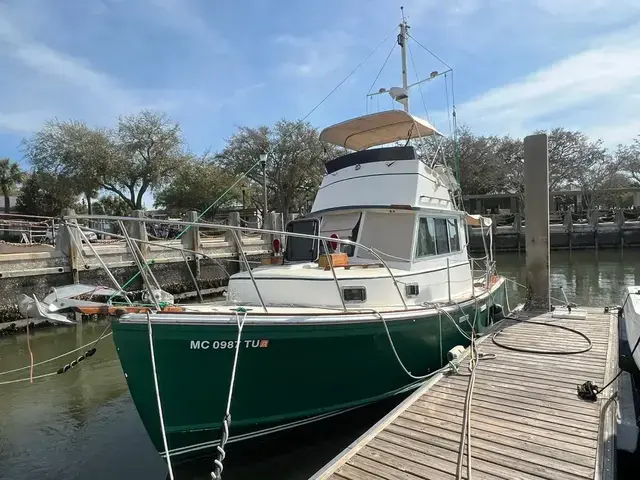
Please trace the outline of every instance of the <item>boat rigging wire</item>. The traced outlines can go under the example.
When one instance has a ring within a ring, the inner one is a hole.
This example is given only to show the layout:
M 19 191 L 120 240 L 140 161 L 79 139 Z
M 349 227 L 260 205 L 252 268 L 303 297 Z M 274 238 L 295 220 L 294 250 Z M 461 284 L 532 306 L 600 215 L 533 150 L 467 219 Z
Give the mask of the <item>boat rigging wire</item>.
M 311 115 L 334 93 L 383 45 L 388 39 L 392 32 L 393 34 L 397 27 L 394 27 L 391 33 L 384 38 L 357 66 L 316 105 L 299 121 L 303 122 Z M 241 181 L 255 168 L 262 163 L 260 158 L 247 171 L 243 172 L 239 178 L 208 207 L 199 215 L 196 221 L 198 221 L 230 191 Z M 140 275 L 140 270 L 128 280 L 122 287 L 124 289 Z M 187 231 L 192 227 L 189 225 L 175 238 L 178 239 Z M 293 134 L 290 133 L 281 138 L 281 141 Z M 108 303 L 113 298 L 113 294 L 108 300 Z M 267 212 L 264 212 L 266 218 Z M 269 155 L 270 151 L 266 153 Z
M 439 57 L 433 52 L 422 44 L 409 33 L 407 33 L 407 36 L 413 40 L 421 47 L 434 57 L 436 59 L 449 69 L 452 70 L 452 67 Z
M 414 72 L 415 72 L 416 80 L 418 83 L 419 90 L 421 97 L 422 102 L 425 112 L 426 119 L 430 121 L 428 111 L 426 104 L 425 99 L 422 88 L 422 82 L 421 84 L 419 76 L 412 51 L 410 42 L 407 42 L 407 45 L 411 60 Z
M 378 73 L 374 79 L 367 93 L 366 98 L 367 98 L 366 111 L 368 114 L 368 101 L 370 97 L 369 96 L 375 84 L 380 76 L 386 65 L 390 57 L 395 49 L 397 44 L 394 42 L 390 51 L 380 69 Z M 394 30 L 395 32 L 395 27 Z

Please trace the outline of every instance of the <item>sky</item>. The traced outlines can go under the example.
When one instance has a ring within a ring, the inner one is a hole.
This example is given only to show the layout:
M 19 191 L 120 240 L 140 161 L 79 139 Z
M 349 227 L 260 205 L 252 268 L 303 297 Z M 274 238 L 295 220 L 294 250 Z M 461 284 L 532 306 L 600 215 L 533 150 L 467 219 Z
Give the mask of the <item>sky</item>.
M 113 126 L 119 117 L 147 108 L 163 111 L 181 124 L 188 147 L 195 153 L 220 149 L 240 125 L 256 126 L 286 119 L 304 118 L 340 81 L 348 80 L 307 118 L 319 128 L 373 111 L 398 108 L 386 94 L 367 99 L 366 92 L 401 85 L 401 58 L 397 45 L 392 51 L 403 5 L 410 28 L 409 82 L 447 68 L 418 44 L 425 46 L 452 67 L 455 77 L 439 78 L 411 91 L 411 113 L 428 118 L 444 133 L 449 133 L 450 109 L 455 95 L 458 123 L 468 125 L 475 133 L 519 136 L 557 126 L 581 130 L 611 146 L 630 141 L 640 133 L 640 0 L 325 0 L 321 2 L 241 0 L 226 3 L 218 0 L 0 0 L 0 157 L 9 156 L 27 166 L 19 142 L 53 118 L 82 120 L 93 126 Z

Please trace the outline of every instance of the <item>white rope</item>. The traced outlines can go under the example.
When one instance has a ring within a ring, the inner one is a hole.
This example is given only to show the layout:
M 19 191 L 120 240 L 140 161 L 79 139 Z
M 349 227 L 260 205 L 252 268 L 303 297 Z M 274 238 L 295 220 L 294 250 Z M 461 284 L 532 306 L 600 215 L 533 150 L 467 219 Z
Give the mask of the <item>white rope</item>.
M 226 409 L 222 424 L 222 437 L 220 443 L 216 448 L 218 453 L 217 457 L 214 461 L 214 470 L 211 474 L 211 480 L 221 480 L 224 467 L 223 463 L 226 456 L 225 447 L 229 437 L 229 430 L 231 422 L 231 416 L 230 411 L 234 388 L 242 332 L 248 311 L 240 306 L 235 311 L 235 317 L 238 330 L 233 364 L 232 368 Z M 240 320 L 238 313 L 243 312 L 243 318 Z
M 33 384 L 33 379 L 34 380 L 51 376 L 59 374 L 56 372 L 52 372 L 50 373 L 41 375 L 33 377 L 29 377 L 13 380 L 2 382 L 0 382 L 0 385 L 5 385 L 22 382 L 29 381 Z
M 527 290 L 527 286 L 507 277 L 502 277 L 506 280 L 514 284 L 515 285 Z M 565 304 L 565 300 L 559 299 L 550 295 L 550 299 L 561 304 Z
M 36 367 L 64 357 L 71 354 L 83 349 L 90 345 L 95 343 L 102 338 L 106 338 L 112 335 L 112 332 L 105 335 L 103 331 L 103 334 L 96 340 L 88 343 L 82 346 L 52 358 L 36 363 L 32 366 Z M 0 372 L 0 376 L 16 372 L 30 368 L 30 364 L 22 367 L 2 372 Z M 109 328 L 110 324 L 106 327 Z M 41 378 L 39 377 L 33 377 L 36 378 Z
M 424 302 L 423 305 L 430 307 L 435 307 L 438 312 L 445 315 L 457 329 L 461 335 L 465 337 L 469 342 L 471 339 L 466 332 L 461 329 L 455 319 L 437 303 Z M 468 323 L 468 318 L 467 321 Z M 464 316 L 464 312 L 463 313 Z
M 406 367 L 403 363 L 399 356 L 392 339 L 384 317 L 376 310 L 372 310 L 375 315 L 381 320 L 383 324 L 391 347 L 396 359 L 401 367 L 408 376 L 413 379 L 418 380 L 423 380 L 433 376 L 439 373 L 450 370 L 456 368 L 456 366 L 449 364 L 443 367 L 425 375 L 419 376 L 413 375 Z
M 160 423 L 162 436 L 168 467 L 170 480 L 174 480 L 173 470 L 172 467 L 167 440 L 164 420 L 158 382 L 157 373 L 154 350 L 153 338 L 151 321 L 149 311 L 146 312 L 147 318 L 150 351 L 154 382 L 157 403 Z

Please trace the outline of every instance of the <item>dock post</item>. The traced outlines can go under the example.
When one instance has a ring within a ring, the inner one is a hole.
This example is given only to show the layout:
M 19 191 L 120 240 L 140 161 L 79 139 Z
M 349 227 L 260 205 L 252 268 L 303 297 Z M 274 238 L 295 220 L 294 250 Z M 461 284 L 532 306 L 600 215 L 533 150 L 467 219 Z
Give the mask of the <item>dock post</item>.
M 239 254 L 238 250 L 241 248 L 242 240 L 242 236 L 241 232 L 237 232 L 237 237 L 235 230 L 229 229 L 225 231 L 225 240 L 228 244 L 231 250 Z M 228 220 L 227 224 L 230 226 L 240 226 L 240 216 L 239 212 L 230 212 L 228 216 Z M 243 270 L 243 263 L 240 261 L 242 257 L 240 255 L 238 258 L 238 268 L 240 271 Z M 239 245 L 237 240 L 241 243 Z
M 263 219 L 263 229 L 268 230 L 277 230 L 277 212 L 268 212 Z M 269 233 L 262 233 L 261 237 L 264 242 L 268 244 L 269 248 L 271 248 L 273 240 L 273 235 Z
M 79 284 L 79 273 L 80 253 L 77 246 L 82 247 L 82 241 L 79 232 L 76 227 L 71 227 L 61 223 L 56 234 L 54 228 L 54 233 L 57 237 L 55 241 L 55 248 L 69 259 L 72 276 L 72 280 L 74 284 Z M 74 209 L 66 208 L 62 210 L 62 216 L 67 217 L 76 215 Z M 69 224 L 77 225 L 77 219 L 65 220 Z
M 142 255 L 142 256 L 146 258 L 149 250 L 148 237 L 145 223 L 141 221 L 129 221 L 126 226 L 129 236 L 134 240 L 140 240 L 136 243 Z M 132 217 L 141 219 L 145 218 L 145 212 L 141 210 L 135 210 L 130 213 Z M 135 256 L 135 251 L 131 253 Z M 144 262 L 144 258 L 140 260 Z
M 514 230 L 516 234 L 517 242 L 517 251 L 519 255 L 521 252 L 521 243 L 522 223 L 522 219 L 521 214 L 518 212 L 514 214 L 513 227 Z
M 200 252 L 200 244 L 201 246 L 199 227 L 191 226 L 181 238 L 181 241 L 183 248 L 196 252 Z M 186 221 L 189 222 L 197 223 L 199 218 L 198 216 L 198 212 L 194 211 L 186 211 Z M 195 253 L 193 253 L 194 257 L 195 272 L 194 272 L 196 279 L 200 279 L 200 257 Z
M 570 254 L 572 250 L 573 225 L 573 216 L 572 211 L 568 210 L 564 212 L 564 217 L 563 221 L 565 230 L 568 236 L 568 243 Z
M 546 133 L 527 136 L 524 140 L 524 171 L 525 197 L 529 201 L 525 201 L 526 235 L 526 259 L 527 295 L 525 309 L 550 311 L 550 274 L 549 270 L 550 258 L 549 235 L 549 180 L 548 139 Z
M 590 212 L 590 216 L 589 220 L 593 231 L 594 239 L 594 248 L 597 252 L 599 245 L 598 239 L 599 231 L 599 210 L 595 209 Z
M 624 215 L 624 211 L 621 209 L 615 211 L 615 223 L 618 229 L 619 234 L 620 238 L 620 245 L 621 249 L 624 249 L 624 228 L 626 220 Z

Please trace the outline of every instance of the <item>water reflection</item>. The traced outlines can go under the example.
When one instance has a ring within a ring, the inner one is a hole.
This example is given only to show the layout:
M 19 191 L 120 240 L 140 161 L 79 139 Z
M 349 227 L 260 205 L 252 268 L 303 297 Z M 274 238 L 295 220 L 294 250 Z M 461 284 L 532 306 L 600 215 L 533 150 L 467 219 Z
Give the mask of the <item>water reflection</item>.
M 634 250 L 621 251 L 607 250 L 598 252 L 581 250 L 573 252 L 552 252 L 550 269 L 551 293 L 555 300 L 554 305 L 564 300 L 561 287 L 565 292 L 569 300 L 580 305 L 591 306 L 601 306 L 620 303 L 624 285 L 640 285 L 640 251 Z M 524 254 L 519 255 L 515 253 L 504 253 L 497 256 L 497 267 L 500 274 L 513 279 L 524 285 L 526 281 L 526 270 Z M 524 300 L 524 289 L 511 284 L 509 288 L 510 298 L 515 298 L 518 303 Z

